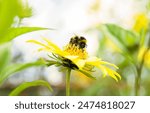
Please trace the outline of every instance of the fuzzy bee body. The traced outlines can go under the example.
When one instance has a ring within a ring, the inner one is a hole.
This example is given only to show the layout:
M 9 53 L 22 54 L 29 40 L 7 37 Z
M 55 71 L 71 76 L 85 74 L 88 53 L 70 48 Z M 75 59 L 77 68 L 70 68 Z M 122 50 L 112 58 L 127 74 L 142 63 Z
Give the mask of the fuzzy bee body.
M 87 44 L 85 43 L 87 42 L 85 38 L 81 36 L 80 37 L 78 36 L 74 36 L 76 37 L 72 37 L 70 40 L 69 44 L 71 44 L 79 47 L 79 49 L 83 49 L 86 48 Z

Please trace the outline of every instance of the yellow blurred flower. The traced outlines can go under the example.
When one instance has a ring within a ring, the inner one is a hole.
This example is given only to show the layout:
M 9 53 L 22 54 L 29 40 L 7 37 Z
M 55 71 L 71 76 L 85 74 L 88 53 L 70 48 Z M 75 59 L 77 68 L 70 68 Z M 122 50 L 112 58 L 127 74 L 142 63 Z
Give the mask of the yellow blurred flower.
M 135 23 L 133 27 L 133 29 L 137 32 L 141 32 L 141 30 L 147 30 L 148 28 L 149 20 L 148 16 L 144 13 L 138 13 L 140 14 L 135 15 Z
M 142 47 L 139 52 L 139 54 L 138 54 L 138 59 L 139 61 L 142 61 L 142 59 L 144 54 L 144 64 L 145 64 L 145 66 L 146 66 L 150 68 L 150 49 L 147 51 L 147 48 L 146 47 Z M 145 53 L 145 56 L 144 53 Z M 146 52 L 147 51 L 147 52 Z M 146 53 L 145 52 L 146 52 Z
M 101 6 L 99 5 L 101 5 L 100 2 L 102 1 L 98 0 L 94 0 L 90 7 L 89 11 L 88 9 L 89 13 L 98 13 L 100 10 Z
M 52 53 L 54 57 L 50 56 L 53 60 L 49 60 L 50 64 L 48 65 L 55 65 L 55 64 L 59 66 L 63 66 L 74 70 L 79 71 L 87 76 L 91 78 L 95 78 L 89 74 L 93 71 L 93 67 L 95 67 L 99 68 L 102 72 L 104 77 L 107 75 L 111 76 L 113 78 L 117 81 L 118 81 L 118 78 L 121 79 L 121 77 L 117 72 L 110 68 L 111 67 L 113 67 L 117 69 L 119 68 L 116 65 L 103 61 L 99 58 L 95 57 L 89 57 L 87 52 L 86 49 L 86 39 L 83 37 L 76 36 L 71 38 L 69 44 L 68 44 L 63 48 L 65 49 L 61 49 L 56 45 L 47 39 L 45 38 L 42 39 L 47 43 L 45 44 L 35 40 L 29 40 L 28 42 L 34 43 L 42 46 L 43 47 L 38 50 L 44 50 Z

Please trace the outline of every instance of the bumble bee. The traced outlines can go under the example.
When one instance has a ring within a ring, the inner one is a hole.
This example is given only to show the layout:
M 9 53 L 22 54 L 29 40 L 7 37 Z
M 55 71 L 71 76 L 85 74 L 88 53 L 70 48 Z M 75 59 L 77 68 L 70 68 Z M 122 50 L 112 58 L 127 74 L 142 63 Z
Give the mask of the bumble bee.
M 78 37 L 80 36 L 74 36 L 76 37 L 72 37 L 70 40 L 69 44 L 73 44 L 71 45 L 75 44 L 74 45 L 79 47 L 79 49 L 83 49 L 87 46 L 86 42 L 87 42 L 85 38 L 82 36 Z

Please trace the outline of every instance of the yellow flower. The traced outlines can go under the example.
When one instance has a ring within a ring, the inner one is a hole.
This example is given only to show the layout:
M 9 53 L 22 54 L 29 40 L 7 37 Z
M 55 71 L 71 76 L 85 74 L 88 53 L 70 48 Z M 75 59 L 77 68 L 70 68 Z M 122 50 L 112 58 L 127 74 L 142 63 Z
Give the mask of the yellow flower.
M 69 43 L 63 48 L 65 49 L 60 49 L 59 47 L 47 39 L 45 38 L 42 39 L 46 42 L 45 44 L 35 40 L 29 40 L 28 42 L 34 43 L 42 46 L 43 47 L 38 50 L 44 50 L 49 52 L 52 53 L 53 57 L 51 55 L 50 57 L 54 60 L 49 60 L 50 64 L 48 65 L 52 65 L 55 64 L 59 66 L 63 66 L 71 69 L 79 71 L 87 76 L 91 78 L 95 78 L 89 74 L 92 72 L 94 67 L 95 67 L 99 68 L 102 72 L 104 77 L 107 75 L 111 76 L 113 78 L 117 81 L 118 81 L 118 78 L 121 79 L 121 77 L 117 72 L 110 68 L 111 67 L 113 67 L 117 69 L 119 68 L 116 65 L 103 61 L 99 58 L 95 57 L 89 57 L 87 52 L 86 49 L 86 40 L 85 38 L 81 36 L 82 37 L 74 36 L 76 37 L 72 37 Z
M 138 59 L 139 61 L 142 61 L 144 53 L 145 53 L 145 56 L 144 56 L 144 64 L 145 66 L 150 67 L 150 50 L 147 51 L 147 48 L 146 47 L 143 47 L 139 50 Z M 146 52 L 147 51 L 147 52 Z M 146 52 L 146 53 L 145 52 Z
M 149 20 L 147 15 L 145 13 L 141 13 L 136 15 L 135 16 L 135 23 L 133 27 L 133 28 L 136 32 L 140 32 L 142 30 L 146 30 L 148 27 Z

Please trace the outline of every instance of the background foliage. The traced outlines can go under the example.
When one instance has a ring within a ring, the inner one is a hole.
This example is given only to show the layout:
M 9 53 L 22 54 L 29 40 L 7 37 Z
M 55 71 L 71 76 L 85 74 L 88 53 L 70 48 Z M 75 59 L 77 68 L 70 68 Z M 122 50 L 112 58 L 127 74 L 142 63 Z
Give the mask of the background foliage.
M 43 6 L 39 7 L 40 3 L 38 0 L 36 3 L 24 0 L 0 0 L 0 95 L 65 95 L 65 86 L 64 82 L 65 74 L 60 72 L 53 67 L 49 68 L 45 67 L 43 60 L 39 60 L 41 56 L 45 58 L 45 55 L 36 55 L 36 59 L 27 61 L 19 60 L 28 54 L 34 58 L 34 53 L 29 51 L 34 47 L 26 48 L 30 45 L 19 44 L 29 50 L 23 54 L 13 55 L 12 48 L 16 49 L 17 52 L 19 49 L 14 47 L 15 43 L 15 39 L 26 42 L 24 38 L 30 36 L 37 37 L 34 35 L 27 35 L 36 30 L 35 34 L 39 35 L 43 35 L 57 42 L 61 41 L 60 45 L 67 40 L 74 34 L 81 34 L 87 38 L 90 50 L 91 54 L 95 56 L 96 55 L 103 59 L 116 64 L 119 68 L 118 73 L 122 76 L 122 80 L 117 83 L 109 77 L 104 79 L 99 73 L 94 73 L 98 80 L 91 80 L 79 73 L 73 72 L 71 78 L 71 95 L 120 95 L 118 96 L 127 95 L 150 95 L 150 89 L 149 91 L 150 81 L 150 25 L 149 27 L 150 19 L 150 4 L 149 0 L 136 0 L 126 1 L 122 0 L 118 1 L 118 5 L 123 4 L 124 7 L 120 9 L 117 4 L 113 4 L 111 0 L 90 0 L 79 2 L 80 0 L 75 1 L 71 3 L 67 0 L 62 2 L 62 4 L 51 0 L 45 2 L 46 0 L 42 2 Z M 39 77 L 37 81 L 36 79 L 30 80 L 24 80 L 33 76 L 32 70 L 38 71 L 35 75 Z M 31 72 L 30 75 L 26 77 L 24 75 L 30 67 Z M 36 4 L 38 7 L 36 10 L 28 4 Z M 130 7 L 138 6 L 137 11 L 134 12 Z M 40 14 L 43 20 L 36 20 L 38 14 Z M 44 8 L 44 3 L 48 5 L 48 9 Z M 57 28 L 50 31 L 51 26 L 52 27 Z M 19 77 L 22 77 L 23 81 L 19 81 Z M 45 77 L 47 70 L 49 74 Z M 11 81 L 16 83 L 14 86 Z M 42 30 L 46 32 L 40 32 L 39 30 Z M 128 10 L 127 14 L 124 10 Z M 27 23 L 31 18 L 31 22 Z M 33 11 L 39 12 L 37 14 Z M 131 2 L 132 6 L 129 6 Z M 51 38 L 52 35 L 55 38 Z M 35 22 L 36 24 L 31 24 Z M 66 34 L 68 35 L 61 35 Z

